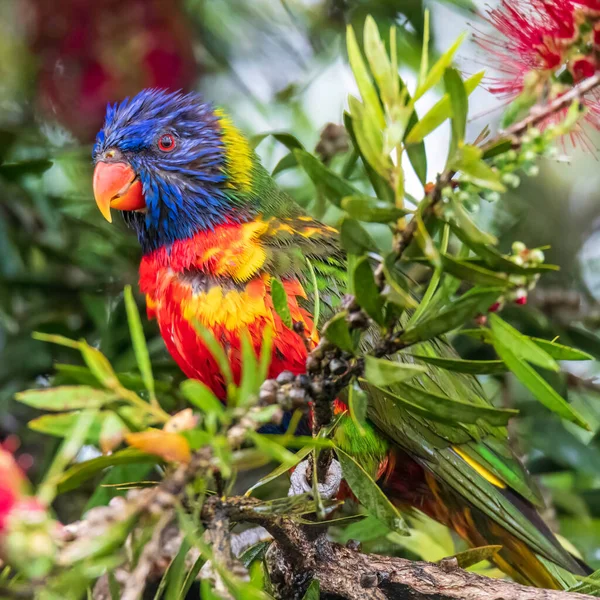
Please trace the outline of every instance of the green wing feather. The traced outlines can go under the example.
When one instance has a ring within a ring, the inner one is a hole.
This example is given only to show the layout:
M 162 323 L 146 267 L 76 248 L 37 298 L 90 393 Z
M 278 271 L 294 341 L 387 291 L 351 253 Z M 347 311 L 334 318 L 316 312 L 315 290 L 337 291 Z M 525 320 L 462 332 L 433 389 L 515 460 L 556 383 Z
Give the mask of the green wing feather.
M 426 410 L 411 410 L 380 390 L 364 383 L 369 395 L 368 416 L 375 429 L 369 425 L 367 438 L 361 441 L 349 420 L 340 440 L 352 453 L 360 453 L 362 448 L 372 463 L 379 452 L 382 459 L 388 445 L 375 439 L 380 433 L 406 451 L 438 480 L 542 557 L 574 572 L 581 572 L 580 566 L 552 535 L 532 506 L 543 506 L 540 490 L 510 448 L 506 428 L 493 425 L 481 419 L 474 424 L 447 422 L 429 415 Z M 285 208 L 273 222 L 263 241 L 268 254 L 267 272 L 274 273 L 281 277 L 297 277 L 311 296 L 317 291 L 324 319 L 334 310 L 346 288 L 345 256 L 340 249 L 336 231 L 304 216 L 300 210 L 292 209 L 286 196 Z M 412 354 L 454 358 L 455 354 L 449 343 L 439 339 L 425 342 L 397 354 L 397 360 L 423 364 L 428 371 L 410 382 L 427 392 L 442 395 L 478 406 L 492 407 L 477 379 L 471 375 L 451 372 L 419 361 Z M 389 391 L 401 397 L 402 387 L 392 386 Z M 366 343 L 371 345 L 376 338 L 375 333 Z M 494 484 L 493 477 L 500 481 L 500 485 Z

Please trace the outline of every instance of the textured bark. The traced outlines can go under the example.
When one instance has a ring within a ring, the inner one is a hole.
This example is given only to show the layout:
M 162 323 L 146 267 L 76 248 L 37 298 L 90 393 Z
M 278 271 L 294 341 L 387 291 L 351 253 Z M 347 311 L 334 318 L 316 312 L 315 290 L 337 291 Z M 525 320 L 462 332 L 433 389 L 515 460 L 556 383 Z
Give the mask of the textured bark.
M 291 600 L 301 599 L 311 579 L 319 579 L 322 600 L 539 600 L 580 600 L 593 598 L 587 595 L 533 588 L 502 580 L 492 579 L 474 574 L 455 567 L 383 556 L 363 554 L 354 550 L 322 540 L 322 545 L 313 543 L 312 550 L 301 540 L 300 543 L 308 553 L 301 562 L 290 561 L 284 549 L 275 543 L 267 554 L 267 562 L 276 597 Z

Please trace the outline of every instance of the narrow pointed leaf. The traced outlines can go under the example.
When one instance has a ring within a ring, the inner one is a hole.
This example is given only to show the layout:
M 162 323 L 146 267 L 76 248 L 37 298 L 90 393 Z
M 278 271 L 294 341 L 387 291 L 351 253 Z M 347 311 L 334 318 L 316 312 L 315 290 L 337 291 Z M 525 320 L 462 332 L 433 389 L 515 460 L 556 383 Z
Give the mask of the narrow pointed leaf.
M 349 25 L 347 29 L 346 39 L 349 62 L 362 98 L 365 105 L 375 115 L 379 129 L 385 125 L 385 120 L 383 112 L 377 92 L 369 74 L 367 67 L 363 59 L 353 28 Z M 365 24 L 365 31 L 368 27 L 367 22 Z
M 133 347 L 138 367 L 147 390 L 151 398 L 155 398 L 155 389 L 151 363 L 149 354 L 138 309 L 134 299 L 131 286 L 125 286 L 124 298 L 129 328 Z
M 15 395 L 16 400 L 32 407 L 43 410 L 60 412 L 65 411 L 86 408 L 97 408 L 116 400 L 116 396 L 108 392 L 86 386 L 59 386 L 53 388 L 38 390 L 28 390 Z
M 380 325 L 384 325 L 383 305 L 383 301 L 379 293 L 368 258 L 363 257 L 358 260 L 352 273 L 355 297 L 357 302 L 374 321 Z
M 343 197 L 350 196 L 360 195 L 359 191 L 323 164 L 318 158 L 303 150 L 295 150 L 294 153 L 299 163 L 304 170 L 315 185 L 320 186 L 329 200 L 338 207 Z
M 436 85 L 442 78 L 447 67 L 451 65 L 454 55 L 467 34 L 462 33 L 453 44 L 438 60 L 429 71 L 423 82 L 419 84 L 415 93 L 414 100 L 417 100 L 430 89 Z
M 494 348 L 500 357 L 524 386 L 545 406 L 565 419 L 573 422 L 585 429 L 590 430 L 590 427 L 580 414 L 562 398 L 532 367 L 513 352 L 511 348 L 505 345 L 499 340 L 494 337 Z
M 293 327 L 293 323 L 289 306 L 287 294 L 281 280 L 275 277 L 271 277 L 271 296 L 274 309 L 281 319 L 284 325 L 290 329 Z
M 345 480 L 355 495 L 368 512 L 384 523 L 392 530 L 408 536 L 408 527 L 398 510 L 390 501 L 372 478 L 354 458 L 337 447 L 336 453 L 340 462 Z
M 394 222 L 406 215 L 411 211 L 397 208 L 390 204 L 367 196 L 350 196 L 342 199 L 341 206 L 352 218 L 360 221 L 384 223 Z
M 405 139 L 405 144 L 410 145 L 420 143 L 427 135 L 439 127 L 446 119 L 450 118 L 452 112 L 449 93 L 446 93 L 427 113 L 420 118 L 418 123 L 410 130 Z M 468 96 L 476 89 L 483 78 L 485 72 L 481 71 L 468 79 L 464 82 L 464 86 Z
M 215 396 L 211 389 L 200 381 L 191 379 L 181 382 L 180 389 L 185 398 L 191 403 L 205 413 L 210 414 L 222 415 L 224 412 L 224 407 L 220 400 Z
M 415 354 L 414 358 L 450 371 L 471 374 L 498 374 L 505 373 L 508 369 L 502 360 L 473 360 L 453 359 L 430 356 L 426 356 Z
M 368 382 L 381 387 L 386 387 L 411 378 L 428 371 L 424 366 L 384 359 L 380 359 L 370 356 L 365 356 L 365 378 Z
M 329 320 L 323 333 L 326 338 L 340 349 L 350 353 L 354 353 L 354 346 L 349 327 L 345 319 L 347 315 L 346 312 L 339 312 Z
M 479 313 L 486 312 L 490 305 L 494 303 L 502 291 L 502 288 L 483 288 L 464 295 L 459 299 L 451 304 L 444 310 L 438 314 L 426 319 L 407 329 L 401 335 L 401 340 L 407 343 L 413 343 L 439 336 L 460 326 Z
M 449 67 L 445 70 L 444 79 L 446 90 L 450 97 L 450 102 L 452 111 L 451 126 L 452 134 L 449 154 L 452 156 L 454 152 L 464 141 L 466 128 L 468 109 L 468 96 L 462 79 L 457 70 Z
M 473 404 L 439 394 L 427 392 L 422 388 L 405 383 L 399 383 L 390 390 L 380 388 L 385 394 L 394 399 L 401 402 L 410 409 L 411 405 L 417 406 L 434 416 L 448 422 L 474 424 L 480 420 L 484 420 L 492 425 L 503 426 L 507 424 L 510 419 L 518 414 L 518 410 L 508 409 L 498 409 L 486 406 Z
M 561 369 L 554 359 L 536 344 L 513 327 L 500 318 L 497 314 L 492 313 L 489 317 L 489 320 L 495 341 L 496 340 L 507 347 L 519 358 L 527 361 L 540 367 L 556 372 Z

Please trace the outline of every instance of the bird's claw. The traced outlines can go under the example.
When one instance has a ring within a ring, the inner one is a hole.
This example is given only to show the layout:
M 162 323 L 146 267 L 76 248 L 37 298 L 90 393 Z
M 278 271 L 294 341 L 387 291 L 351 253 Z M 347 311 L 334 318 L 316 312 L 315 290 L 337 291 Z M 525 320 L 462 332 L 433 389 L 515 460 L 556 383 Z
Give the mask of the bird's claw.
M 325 482 L 317 484 L 318 492 L 322 498 L 329 499 L 334 498 L 339 489 L 342 479 L 342 471 L 340 463 L 333 458 L 330 463 Z M 288 496 L 307 494 L 312 495 L 313 488 L 307 477 L 308 470 L 311 464 L 309 460 L 305 460 L 297 465 L 291 476 Z

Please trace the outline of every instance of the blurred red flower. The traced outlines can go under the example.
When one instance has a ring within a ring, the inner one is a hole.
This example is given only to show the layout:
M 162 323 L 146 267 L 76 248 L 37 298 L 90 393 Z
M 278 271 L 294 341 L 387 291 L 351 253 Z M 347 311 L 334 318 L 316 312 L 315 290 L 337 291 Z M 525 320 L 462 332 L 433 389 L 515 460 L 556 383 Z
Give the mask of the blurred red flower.
M 135 94 L 144 87 L 157 87 L 171 89 L 190 89 L 199 73 L 193 51 L 192 36 L 179 0 L 60 0 L 22 0 L 24 18 L 30 25 L 30 47 L 38 62 L 37 104 L 44 115 L 57 119 L 81 139 L 91 140 L 101 125 L 107 104 Z
M 5 529 L 7 520 L 11 512 L 21 498 L 24 481 L 24 477 L 12 454 L 5 450 L 0 445 L 0 534 Z

